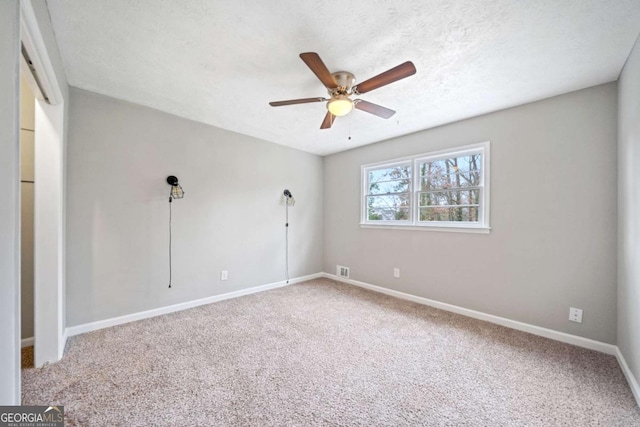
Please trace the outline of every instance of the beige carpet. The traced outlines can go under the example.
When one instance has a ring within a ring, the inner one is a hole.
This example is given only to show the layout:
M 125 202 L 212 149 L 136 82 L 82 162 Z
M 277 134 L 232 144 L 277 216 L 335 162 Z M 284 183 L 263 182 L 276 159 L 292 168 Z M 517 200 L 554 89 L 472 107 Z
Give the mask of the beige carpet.
M 615 358 L 506 328 L 321 279 L 90 333 L 70 339 L 63 361 L 43 368 L 23 370 L 23 403 L 29 405 L 64 404 L 68 425 L 81 426 L 321 426 L 629 426 L 640 425 L 640 413 Z

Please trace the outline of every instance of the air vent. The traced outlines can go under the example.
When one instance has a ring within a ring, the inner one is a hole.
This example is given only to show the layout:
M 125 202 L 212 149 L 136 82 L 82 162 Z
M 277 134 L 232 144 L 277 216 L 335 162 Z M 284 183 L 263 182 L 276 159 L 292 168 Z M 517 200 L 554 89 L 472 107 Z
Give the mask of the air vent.
M 349 278 L 349 267 L 348 267 L 337 265 L 336 268 L 337 276 L 344 278 Z

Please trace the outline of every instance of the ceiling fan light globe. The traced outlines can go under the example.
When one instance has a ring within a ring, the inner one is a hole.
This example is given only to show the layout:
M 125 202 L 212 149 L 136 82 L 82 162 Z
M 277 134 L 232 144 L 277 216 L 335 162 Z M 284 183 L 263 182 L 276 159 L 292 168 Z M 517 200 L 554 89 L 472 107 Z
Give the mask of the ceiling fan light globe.
M 353 107 L 353 103 L 348 97 L 343 95 L 339 95 L 331 99 L 327 104 L 327 108 L 334 116 L 338 117 L 343 116 L 348 114 L 352 111 Z

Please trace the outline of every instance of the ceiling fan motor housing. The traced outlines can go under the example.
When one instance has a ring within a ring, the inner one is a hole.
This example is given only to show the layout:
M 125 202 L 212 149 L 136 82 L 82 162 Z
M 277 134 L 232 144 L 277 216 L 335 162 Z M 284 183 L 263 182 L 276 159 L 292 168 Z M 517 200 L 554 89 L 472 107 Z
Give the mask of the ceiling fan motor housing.
M 355 82 L 355 77 L 352 73 L 344 71 L 339 71 L 337 72 L 331 73 L 335 80 L 338 88 L 332 89 L 328 89 L 329 95 L 333 96 L 340 95 L 351 95 L 351 89 Z

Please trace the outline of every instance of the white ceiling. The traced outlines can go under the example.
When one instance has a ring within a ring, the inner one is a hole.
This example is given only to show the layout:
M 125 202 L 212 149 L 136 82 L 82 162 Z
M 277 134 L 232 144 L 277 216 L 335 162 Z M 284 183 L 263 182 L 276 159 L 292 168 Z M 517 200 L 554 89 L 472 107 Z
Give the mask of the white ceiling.
M 617 79 L 640 29 L 640 0 L 399 0 L 311 1 L 288 0 L 260 1 L 236 0 L 47 0 L 69 85 L 147 106 L 229 130 L 314 153 L 324 155 Z M 327 96 L 325 88 L 297 55 L 310 51 L 318 52 L 330 71 L 350 70 L 360 82 L 405 61 L 413 60 L 418 74 L 366 94 L 360 97 L 398 111 L 388 121 L 358 110 L 337 120 L 331 130 L 318 129 L 326 112 L 324 102 L 271 108 L 268 101 Z

